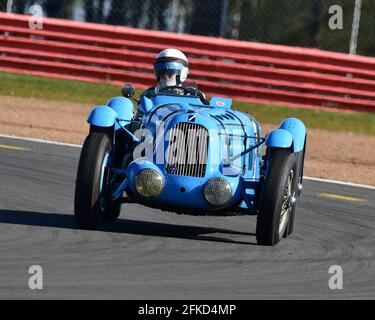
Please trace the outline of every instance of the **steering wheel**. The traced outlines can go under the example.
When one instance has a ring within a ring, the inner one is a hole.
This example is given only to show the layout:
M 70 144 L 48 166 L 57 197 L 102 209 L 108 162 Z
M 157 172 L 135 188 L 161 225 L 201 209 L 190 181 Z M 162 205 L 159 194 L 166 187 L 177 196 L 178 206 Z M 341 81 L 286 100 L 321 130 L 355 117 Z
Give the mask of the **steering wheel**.
M 159 93 L 163 93 L 162 92 L 166 93 L 174 90 L 177 89 L 176 91 L 182 91 L 183 89 L 183 95 L 194 96 L 198 96 L 198 89 L 192 86 L 186 86 L 172 85 L 174 86 L 169 86 L 159 90 Z

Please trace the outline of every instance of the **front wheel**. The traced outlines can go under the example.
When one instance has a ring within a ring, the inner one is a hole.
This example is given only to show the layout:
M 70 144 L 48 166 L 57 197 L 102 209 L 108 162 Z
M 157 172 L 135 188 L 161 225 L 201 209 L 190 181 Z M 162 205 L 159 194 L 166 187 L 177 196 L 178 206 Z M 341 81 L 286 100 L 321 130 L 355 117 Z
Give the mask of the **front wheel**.
M 287 149 L 274 149 L 270 151 L 270 160 L 269 165 L 262 189 L 259 201 L 259 214 L 257 219 L 256 236 L 258 244 L 275 246 L 283 236 L 287 228 L 293 206 L 291 199 L 294 194 L 293 185 L 294 177 L 296 173 L 296 162 L 295 155 Z
M 109 169 L 109 165 L 111 161 L 111 142 L 107 134 L 103 132 L 91 132 L 84 142 L 78 167 L 76 182 L 74 211 L 76 220 L 80 228 L 88 229 L 96 229 L 98 225 L 101 221 L 113 221 L 117 219 L 120 214 L 121 206 L 120 202 L 112 202 L 109 197 L 108 192 L 108 187 L 110 183 Z
M 303 150 L 295 154 L 296 162 L 296 166 L 293 183 L 293 190 L 297 191 L 295 192 L 296 200 L 298 200 L 302 191 L 303 170 L 304 164 L 304 157 L 305 149 L 303 149 Z M 288 224 L 283 237 L 285 238 L 292 234 L 294 229 L 295 217 L 296 213 L 297 203 L 295 203 L 292 207 L 290 215 Z

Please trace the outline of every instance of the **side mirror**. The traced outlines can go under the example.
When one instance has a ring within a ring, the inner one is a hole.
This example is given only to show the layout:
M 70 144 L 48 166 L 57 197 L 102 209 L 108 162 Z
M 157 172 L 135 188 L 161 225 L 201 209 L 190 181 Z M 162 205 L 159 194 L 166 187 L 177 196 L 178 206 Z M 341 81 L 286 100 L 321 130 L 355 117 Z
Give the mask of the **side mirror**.
M 122 95 L 127 98 L 132 98 L 135 93 L 135 89 L 133 85 L 131 84 L 124 84 L 121 89 Z

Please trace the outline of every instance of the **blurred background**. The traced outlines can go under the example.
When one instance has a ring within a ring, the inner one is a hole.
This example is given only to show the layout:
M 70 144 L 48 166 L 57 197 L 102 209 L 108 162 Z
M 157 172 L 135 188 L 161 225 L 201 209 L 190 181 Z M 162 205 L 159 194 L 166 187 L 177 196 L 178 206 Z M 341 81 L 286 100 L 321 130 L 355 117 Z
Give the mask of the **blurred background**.
M 42 7 L 45 16 L 100 23 L 191 34 L 213 36 L 266 43 L 281 44 L 305 47 L 314 47 L 327 50 L 342 52 L 349 52 L 350 42 L 352 32 L 353 16 L 356 0 L 206 0 L 56 0 L 0 0 L 0 12 L 9 10 L 15 13 L 27 13 L 31 5 L 38 4 Z M 358 37 L 357 54 L 375 56 L 375 0 L 362 0 Z M 332 31 L 329 27 L 328 22 L 332 15 L 328 9 L 335 4 L 343 8 L 343 28 Z

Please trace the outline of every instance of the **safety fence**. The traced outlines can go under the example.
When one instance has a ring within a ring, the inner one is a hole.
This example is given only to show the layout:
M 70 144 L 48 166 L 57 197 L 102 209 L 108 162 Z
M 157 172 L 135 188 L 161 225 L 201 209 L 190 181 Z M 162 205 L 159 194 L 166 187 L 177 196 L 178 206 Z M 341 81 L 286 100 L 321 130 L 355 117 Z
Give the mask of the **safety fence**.
M 350 55 L 319 50 L 232 40 L 210 37 L 187 35 L 163 32 L 47 18 L 43 19 L 41 29 L 29 27 L 30 16 L 0 13 L 0 71 L 20 73 L 51 77 L 118 84 L 129 82 L 139 88 L 143 88 L 154 85 L 153 62 L 157 52 L 168 47 L 180 49 L 189 57 L 190 69 L 190 78 L 198 83 L 200 89 L 210 96 L 214 95 L 225 96 L 241 101 L 257 103 L 266 103 L 304 107 L 375 112 L 375 58 Z

